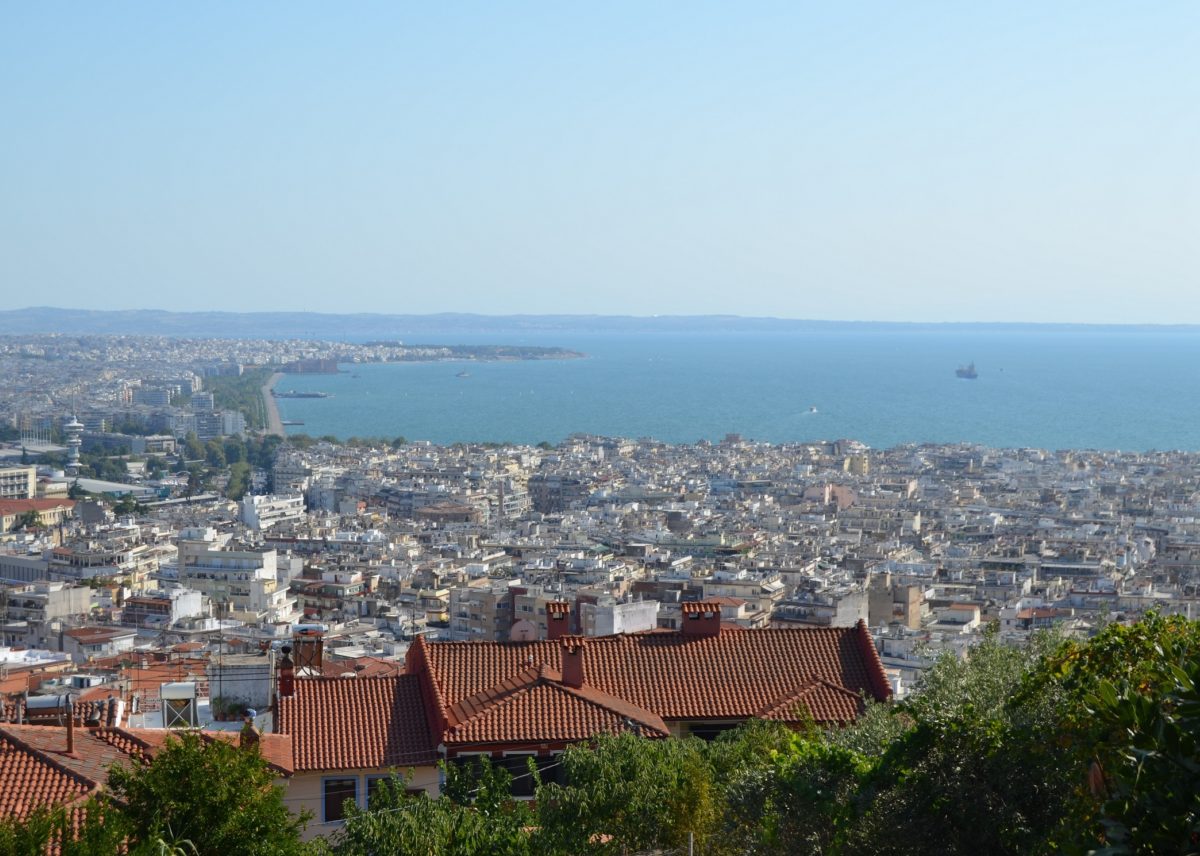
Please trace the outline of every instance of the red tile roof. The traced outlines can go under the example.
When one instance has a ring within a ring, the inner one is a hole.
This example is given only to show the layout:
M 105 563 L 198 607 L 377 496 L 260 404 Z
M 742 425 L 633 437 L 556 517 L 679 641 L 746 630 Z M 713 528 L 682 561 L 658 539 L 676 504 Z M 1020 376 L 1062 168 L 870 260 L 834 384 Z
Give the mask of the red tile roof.
M 40 512 L 62 508 L 70 510 L 75 506 L 75 500 L 45 499 L 12 499 L 10 500 L 0 500 L 0 515 L 20 514 L 33 509 Z
M 889 685 L 865 624 L 852 628 L 773 628 L 757 630 L 722 629 L 719 635 L 698 638 L 668 632 L 589 638 L 582 652 L 586 686 L 666 720 L 745 719 L 760 716 L 793 697 L 804 702 L 817 722 L 845 722 L 861 711 L 860 693 L 883 701 L 889 694 Z M 562 667 L 562 645 L 557 642 L 502 643 L 482 642 L 428 643 L 419 638 L 409 653 L 409 670 L 419 674 L 427 663 L 433 696 L 448 725 L 454 724 L 454 706 L 481 693 L 493 692 L 531 666 L 544 665 L 558 672 Z
M 669 732 L 663 720 L 657 715 L 590 687 L 573 688 L 563 684 L 561 674 L 543 665 L 530 668 L 492 688 L 456 703 L 449 712 L 450 723 L 444 737 L 446 745 L 527 742 L 572 742 L 585 740 L 598 734 L 634 730 L 646 737 L 668 737 Z
M 24 819 L 39 805 L 70 803 L 91 793 L 95 788 L 95 783 L 74 773 L 53 758 L 35 748 L 22 739 L 24 732 L 43 730 L 33 726 L 6 726 L 0 729 L 0 817 Z M 60 748 L 65 748 L 65 737 Z
M 178 737 L 179 730 L 99 728 L 92 731 L 97 738 L 105 741 L 125 754 L 152 760 L 169 738 Z M 289 776 L 294 772 L 292 742 L 288 735 L 263 733 L 259 735 L 259 749 L 263 758 L 272 769 L 280 775 Z M 222 742 L 238 745 L 240 741 L 240 731 L 217 731 L 196 730 L 189 732 L 197 734 L 205 743 Z
M 179 732 L 160 729 L 75 728 L 73 739 L 73 753 L 67 754 L 67 729 L 56 726 L 2 724 L 0 728 L 0 817 L 25 817 L 35 806 L 71 803 L 101 788 L 107 781 L 109 768 L 116 763 L 126 764 L 152 757 L 169 738 L 178 736 Z M 260 749 L 264 758 L 278 773 L 286 775 L 292 772 L 291 742 L 287 735 L 260 735 Z M 206 741 L 238 742 L 238 732 L 196 732 Z
M 386 769 L 434 763 L 437 758 L 436 745 L 428 726 L 419 678 L 410 674 L 388 677 L 326 678 L 304 678 L 296 680 L 294 696 L 280 699 L 276 730 L 292 738 L 294 768 L 298 771 L 332 769 Z

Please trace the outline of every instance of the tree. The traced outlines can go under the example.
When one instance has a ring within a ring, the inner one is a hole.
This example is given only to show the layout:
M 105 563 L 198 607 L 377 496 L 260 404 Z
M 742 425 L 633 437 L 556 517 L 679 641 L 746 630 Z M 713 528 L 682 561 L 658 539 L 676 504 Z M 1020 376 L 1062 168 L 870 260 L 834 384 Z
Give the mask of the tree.
M 566 785 L 546 784 L 537 790 L 539 821 L 549 845 L 561 853 L 620 853 L 638 850 L 686 847 L 690 834 L 703 853 L 707 840 L 718 831 L 722 805 L 704 742 L 695 738 L 650 740 L 628 731 L 618 735 L 597 737 L 593 745 L 570 747 L 562 757 Z
M 1102 680 L 1091 700 L 1091 710 L 1101 725 L 1127 737 L 1117 751 L 1109 754 L 1107 781 L 1097 785 L 1107 796 L 1100 818 L 1109 853 L 1200 853 L 1200 662 L 1194 659 L 1168 666 L 1173 684 L 1164 692 L 1150 695 L 1127 680 L 1118 685 Z M 1095 770 L 1102 776 L 1105 769 L 1096 761 Z
M 16 856 L 43 856 L 49 851 L 63 856 L 149 856 L 150 848 L 127 848 L 127 824 L 119 809 L 104 797 L 96 795 L 80 804 L 72 805 L 40 806 L 21 822 L 8 818 L 0 819 L 0 853 Z
M 169 842 L 191 841 L 197 856 L 258 856 L 301 854 L 308 851 L 299 838 L 308 818 L 291 815 L 283 801 L 283 790 L 274 784 L 274 775 L 260 755 L 257 742 L 242 747 L 219 740 L 205 741 L 195 734 L 185 733 L 168 739 L 149 765 L 114 766 L 109 775 L 109 789 L 121 805 L 131 840 L 138 844 L 160 839 Z
M 226 487 L 226 497 L 236 501 L 241 499 L 249 489 L 250 469 L 249 464 L 241 461 L 230 465 L 230 477 Z
M 501 768 L 494 766 L 484 757 L 478 767 L 465 769 L 452 765 L 446 766 L 447 783 L 445 795 L 435 799 L 406 793 L 405 780 L 398 775 L 378 783 L 368 808 L 364 810 L 347 800 L 345 824 L 335 838 L 335 853 L 339 856 L 372 856 L 385 853 L 405 856 L 523 856 L 532 852 L 531 814 L 526 803 L 511 800 L 510 792 L 511 776 Z
M 134 498 L 132 494 L 125 494 L 113 505 L 113 512 L 119 515 L 138 514 L 144 513 L 147 508 Z
M 224 439 L 224 452 L 226 461 L 231 465 L 237 463 L 247 461 L 247 447 L 245 441 L 239 436 L 234 435 Z
M 204 444 L 200 442 L 195 432 L 188 432 L 185 437 L 184 442 L 184 452 L 185 458 L 189 461 L 198 461 L 204 459 L 206 450 Z
M 14 531 L 30 530 L 39 529 L 42 525 L 41 518 L 39 512 L 34 509 L 30 509 L 20 513 L 14 526 Z
M 205 459 L 210 467 L 221 469 L 227 465 L 226 455 L 223 446 L 215 440 L 209 440 L 205 447 Z

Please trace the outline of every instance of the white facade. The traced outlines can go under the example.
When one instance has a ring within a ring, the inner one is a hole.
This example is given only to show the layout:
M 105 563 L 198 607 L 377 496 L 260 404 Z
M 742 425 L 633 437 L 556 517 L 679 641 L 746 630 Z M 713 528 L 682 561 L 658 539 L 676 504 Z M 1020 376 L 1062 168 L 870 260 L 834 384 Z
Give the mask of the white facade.
M 306 514 L 303 496 L 258 496 L 246 494 L 241 503 L 241 521 L 248 527 L 257 531 L 262 531 L 282 522 L 303 520 Z
M 580 603 L 580 620 L 585 635 L 599 636 L 649 631 L 657 628 L 659 605 L 658 601 L 649 600 L 618 603 L 598 604 Z
M 0 468 L 0 499 L 35 499 L 37 486 L 37 472 L 34 466 L 26 467 L 10 467 Z
M 280 586 L 277 577 L 277 554 L 275 550 L 235 550 L 221 549 L 228 539 L 220 539 L 210 530 L 186 530 L 190 534 L 202 534 L 201 540 L 181 540 L 179 545 L 178 576 L 180 585 L 200 592 L 208 597 L 218 615 L 252 623 L 290 620 L 294 612 L 294 600 L 289 598 L 286 586 Z

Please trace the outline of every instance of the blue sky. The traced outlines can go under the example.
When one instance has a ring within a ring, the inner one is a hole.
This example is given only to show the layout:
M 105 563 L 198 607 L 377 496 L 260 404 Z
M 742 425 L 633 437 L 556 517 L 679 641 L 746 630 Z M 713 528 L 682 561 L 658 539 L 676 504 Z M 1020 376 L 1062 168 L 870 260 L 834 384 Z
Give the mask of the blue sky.
M 417 312 L 728 313 L 826 319 L 1200 322 L 1200 4 L 1192 2 L 786 3 L 17 3 L 0 4 L 0 277 L 7 306 Z

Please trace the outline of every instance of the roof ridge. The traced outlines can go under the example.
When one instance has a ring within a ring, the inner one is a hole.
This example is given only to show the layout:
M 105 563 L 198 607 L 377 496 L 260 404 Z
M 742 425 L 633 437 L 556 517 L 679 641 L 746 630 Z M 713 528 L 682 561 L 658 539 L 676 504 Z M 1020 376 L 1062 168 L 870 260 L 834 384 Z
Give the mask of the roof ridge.
M 21 750 L 33 756 L 38 760 L 54 768 L 54 769 L 88 788 L 88 793 L 95 792 L 101 788 L 102 783 L 94 781 L 60 761 L 51 754 L 28 743 L 15 735 L 5 726 L 0 726 L 0 740 L 7 740 Z
M 613 713 L 633 719 L 642 725 L 660 732 L 665 735 L 669 735 L 669 730 L 660 715 L 589 685 L 577 688 L 562 684 L 556 684 L 558 688 L 588 703 Z
M 449 707 L 447 713 L 451 719 L 450 728 L 454 729 L 482 715 L 511 697 L 540 683 L 548 683 L 561 680 L 561 674 L 543 664 L 529 665 L 517 673 L 481 690 Z M 551 678 L 548 673 L 556 674 L 558 678 Z
M 506 707 L 517 702 L 523 696 L 543 687 L 550 691 L 566 694 L 576 701 L 609 714 L 632 720 L 645 731 L 655 732 L 664 737 L 670 733 L 664 721 L 656 715 L 593 688 L 576 689 L 554 680 L 538 680 L 515 689 L 498 698 L 492 703 L 478 710 L 471 716 L 449 730 L 452 735 L 459 729 L 500 713 Z
M 843 686 L 839 685 L 820 675 L 816 675 L 807 679 L 795 690 L 788 692 L 766 705 L 757 712 L 756 717 L 764 718 L 778 712 L 791 702 L 801 702 L 820 685 L 839 693 L 860 701 L 860 695 Z
M 131 731 L 119 726 L 101 726 L 89 730 L 102 740 L 120 751 L 124 751 L 111 738 L 124 739 L 134 744 L 147 756 L 153 755 L 154 747 L 150 743 Z

